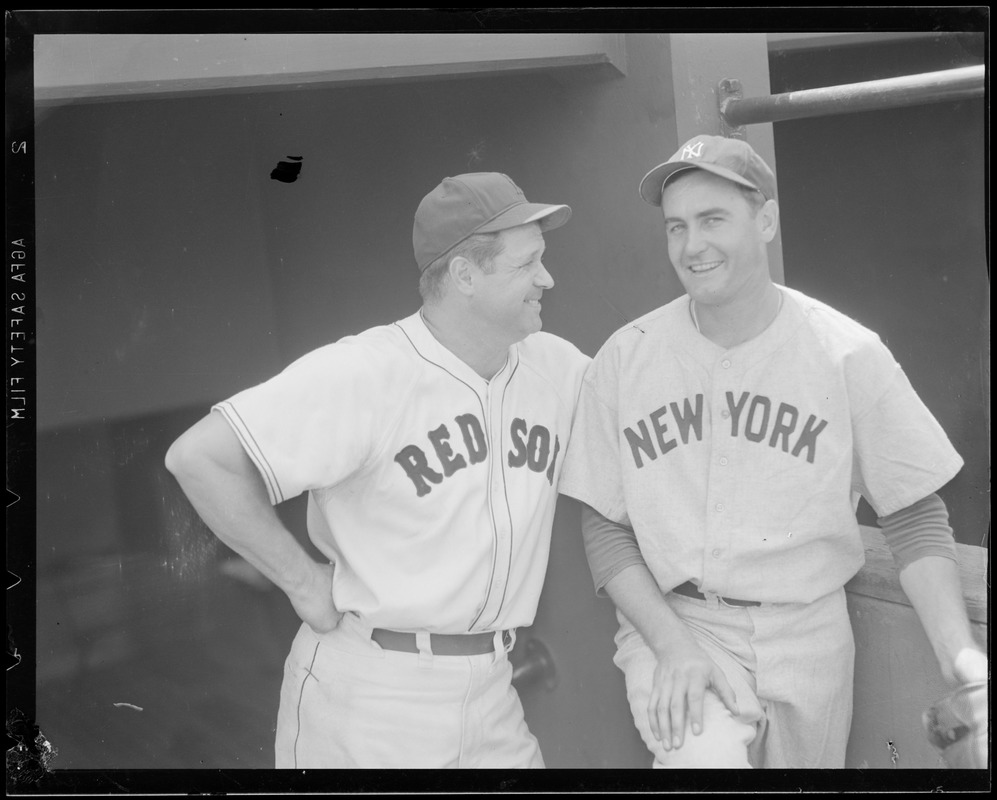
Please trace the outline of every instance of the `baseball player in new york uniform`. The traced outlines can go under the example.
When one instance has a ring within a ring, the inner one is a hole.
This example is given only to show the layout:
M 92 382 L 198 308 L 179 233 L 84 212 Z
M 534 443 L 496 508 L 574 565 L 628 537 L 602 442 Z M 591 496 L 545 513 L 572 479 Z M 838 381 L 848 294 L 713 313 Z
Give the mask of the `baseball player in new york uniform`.
M 859 494 L 873 506 L 901 571 L 900 578 L 925 628 L 945 676 L 956 683 L 986 678 L 986 659 L 973 641 L 962 600 L 947 510 L 935 492 L 958 472 L 963 462 L 878 336 L 821 302 L 771 282 L 766 248 L 778 224 L 774 174 L 746 142 L 699 135 L 646 175 L 639 190 L 644 201 L 662 210 L 669 259 L 688 293 L 615 332 L 593 360 L 584 381 L 560 490 L 583 502 L 583 534 L 596 585 L 613 599 L 619 612 L 616 663 L 623 670 L 634 720 L 658 767 L 843 767 L 851 715 L 854 648 L 843 586 L 863 565 L 863 547 L 855 514 Z
M 417 208 L 413 238 L 424 306 L 406 319 L 359 333 L 311 352 L 270 380 L 226 400 L 176 442 L 167 457 L 168 465 L 210 528 L 286 592 L 303 621 L 286 662 L 276 733 L 276 767 L 543 767 L 539 745 L 526 726 L 508 658 L 518 627 L 532 624 L 545 574 L 558 484 L 580 383 L 588 358 L 567 341 L 540 331 L 541 296 L 554 282 L 543 263 L 544 233 L 568 221 L 570 207 L 530 203 L 507 175 L 478 172 L 445 179 Z M 316 564 L 278 520 L 271 506 L 308 492 L 308 536 L 329 562 Z

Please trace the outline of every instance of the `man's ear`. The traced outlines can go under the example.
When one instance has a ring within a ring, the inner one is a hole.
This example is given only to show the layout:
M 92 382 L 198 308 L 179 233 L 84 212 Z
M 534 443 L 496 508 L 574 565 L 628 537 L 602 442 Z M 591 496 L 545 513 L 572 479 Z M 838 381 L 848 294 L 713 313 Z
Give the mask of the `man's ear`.
M 463 256 L 457 256 L 451 259 L 448 269 L 451 279 L 454 285 L 460 293 L 466 296 L 473 294 L 474 290 L 474 282 L 477 270 L 476 266 L 467 258 Z
M 779 208 L 777 202 L 772 199 L 767 200 L 759 211 L 757 217 L 759 227 L 763 240 L 767 243 L 771 242 L 774 238 L 778 229 L 779 217 Z

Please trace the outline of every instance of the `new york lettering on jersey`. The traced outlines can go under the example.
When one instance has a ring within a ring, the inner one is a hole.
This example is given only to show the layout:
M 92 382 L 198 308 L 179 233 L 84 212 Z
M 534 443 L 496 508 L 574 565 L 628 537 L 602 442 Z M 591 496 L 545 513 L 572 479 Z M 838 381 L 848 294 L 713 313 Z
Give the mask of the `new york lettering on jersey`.
M 725 394 L 726 410 L 730 419 L 730 438 L 743 437 L 751 442 L 763 444 L 813 464 L 817 454 L 817 440 L 828 424 L 827 420 L 803 412 L 791 403 L 774 400 L 770 397 L 745 391 L 736 397 L 731 391 Z M 637 468 L 641 469 L 645 464 L 669 453 L 681 444 L 688 445 L 691 439 L 702 442 L 704 396 L 698 393 L 694 398 L 686 398 L 679 402 L 668 402 L 625 428 L 623 432 Z M 671 427 L 668 422 L 669 417 L 673 422 Z M 723 435 L 721 427 L 717 435 Z
M 424 447 L 414 443 L 406 445 L 393 457 L 414 485 L 417 496 L 422 497 L 432 492 L 432 485 L 441 483 L 458 472 L 485 461 L 488 455 L 488 441 L 481 421 L 472 413 L 456 415 L 452 427 L 445 421 L 425 434 L 430 447 Z M 511 421 L 509 433 L 512 445 L 505 457 L 510 468 L 527 468 L 533 472 L 543 474 L 552 487 L 556 462 L 561 449 L 559 437 L 542 424 L 530 424 L 527 420 L 517 417 Z

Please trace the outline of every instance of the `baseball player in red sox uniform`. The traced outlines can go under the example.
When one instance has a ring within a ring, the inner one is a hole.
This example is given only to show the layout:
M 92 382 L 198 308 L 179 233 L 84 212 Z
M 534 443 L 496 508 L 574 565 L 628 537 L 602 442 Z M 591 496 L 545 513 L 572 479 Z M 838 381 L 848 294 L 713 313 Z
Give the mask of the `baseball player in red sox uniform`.
M 560 489 L 583 502 L 583 534 L 596 585 L 615 601 L 620 621 L 615 662 L 623 670 L 634 721 L 659 767 L 843 767 L 851 714 L 854 645 L 842 587 L 863 565 L 863 547 L 855 515 L 859 494 L 872 504 L 901 571 L 900 580 L 925 628 L 945 676 L 955 683 L 987 678 L 987 659 L 974 643 L 962 600 L 947 510 L 935 492 L 957 473 L 963 462 L 877 335 L 819 301 L 771 282 L 766 248 L 778 226 L 774 174 L 745 141 L 699 135 L 646 175 L 640 186 L 640 197 L 662 211 L 668 255 L 687 293 L 617 331 L 596 354 L 584 381 Z
M 303 621 L 286 662 L 276 733 L 277 768 L 358 768 L 543 767 L 539 745 L 526 726 L 508 658 L 518 627 L 532 625 L 547 564 L 557 487 L 583 371 L 590 360 L 569 342 L 541 331 L 541 296 L 554 282 L 543 263 L 544 233 L 566 223 L 569 206 L 530 203 L 507 175 L 480 172 L 446 179 L 421 201 L 415 216 L 413 240 L 424 306 L 405 319 L 351 336 L 311 352 L 270 380 L 220 403 L 172 446 L 166 462 L 208 527 L 285 591 Z M 316 564 L 281 523 L 271 506 L 308 492 L 307 534 L 328 561 Z

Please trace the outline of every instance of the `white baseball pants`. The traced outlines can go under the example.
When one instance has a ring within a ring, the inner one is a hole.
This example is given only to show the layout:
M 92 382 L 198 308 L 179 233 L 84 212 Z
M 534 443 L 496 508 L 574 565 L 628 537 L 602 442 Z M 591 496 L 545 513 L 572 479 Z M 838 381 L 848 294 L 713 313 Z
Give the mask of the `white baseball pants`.
M 682 747 L 666 750 L 651 734 L 647 708 L 657 659 L 637 631 L 622 616 L 614 661 L 625 674 L 628 697 L 636 726 L 654 758 L 655 768 L 843 768 L 851 722 L 854 661 L 854 642 L 843 588 L 809 604 L 766 604 L 756 607 L 726 606 L 715 598 L 704 601 L 672 593 L 666 596 L 671 607 L 685 622 L 699 643 L 724 672 L 736 695 L 739 715 L 735 717 L 715 694 L 708 690 L 704 704 L 703 731 L 696 737 L 687 724 Z
M 484 655 L 446 656 L 385 650 L 370 639 L 370 629 L 354 614 L 346 614 L 335 631 L 319 635 L 303 623 L 286 659 L 277 724 L 275 750 L 276 768 L 542 768 L 544 764 L 537 741 L 527 728 L 519 696 L 511 683 L 512 669 L 505 646 Z

